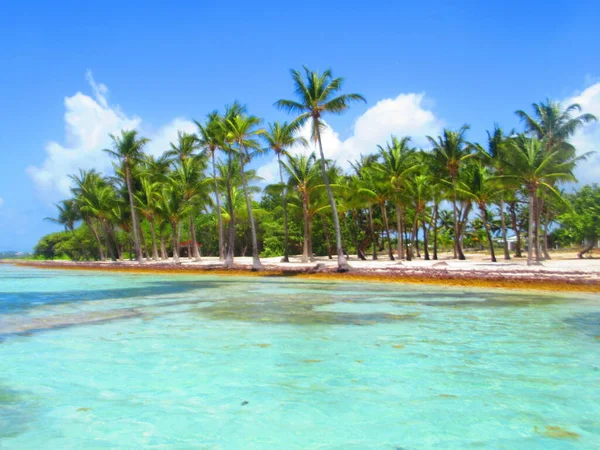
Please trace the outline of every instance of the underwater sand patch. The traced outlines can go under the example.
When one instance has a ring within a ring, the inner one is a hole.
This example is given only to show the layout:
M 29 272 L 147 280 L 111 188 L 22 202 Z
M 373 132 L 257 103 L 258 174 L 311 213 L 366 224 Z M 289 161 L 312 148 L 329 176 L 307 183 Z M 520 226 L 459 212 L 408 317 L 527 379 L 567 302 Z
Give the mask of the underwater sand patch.
M 571 439 L 575 440 L 580 438 L 580 434 L 568 430 L 559 426 L 546 426 L 544 430 L 540 430 L 537 426 L 533 428 L 535 432 L 544 436 L 556 439 Z

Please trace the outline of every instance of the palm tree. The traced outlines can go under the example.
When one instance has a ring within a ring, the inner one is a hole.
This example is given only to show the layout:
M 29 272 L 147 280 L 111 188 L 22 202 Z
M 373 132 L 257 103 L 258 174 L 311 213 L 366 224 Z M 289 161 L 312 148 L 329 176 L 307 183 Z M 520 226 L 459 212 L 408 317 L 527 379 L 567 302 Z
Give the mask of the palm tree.
M 598 120 L 593 114 L 583 114 L 573 117 L 573 113 L 581 112 L 580 104 L 571 104 L 564 109 L 560 103 L 548 99 L 544 102 L 531 104 L 534 111 L 533 117 L 521 110 L 515 112 L 524 123 L 527 132 L 539 139 L 544 141 L 546 151 L 560 150 L 567 159 L 575 154 L 575 148 L 567 141 L 577 130 L 586 124 Z M 534 214 L 536 222 L 540 222 L 545 202 L 543 198 L 536 199 Z M 548 240 L 544 239 L 541 244 L 546 259 L 551 259 L 546 246 Z M 535 253 L 539 253 L 540 249 L 537 245 Z M 536 235 L 536 242 L 541 241 Z
M 336 237 L 336 244 L 338 259 L 338 270 L 346 272 L 349 268 L 343 250 L 341 232 L 335 200 L 330 184 L 327 173 L 326 161 L 322 145 L 321 132 L 325 125 L 322 120 L 323 113 L 340 114 L 348 109 L 351 102 L 360 101 L 367 102 L 361 94 L 339 94 L 343 84 L 343 78 L 333 78 L 331 70 L 327 70 L 321 74 L 304 67 L 305 80 L 300 72 L 296 70 L 291 70 L 295 91 L 298 101 L 282 99 L 276 102 L 276 106 L 289 112 L 300 114 L 296 120 L 300 126 L 310 119 L 312 128 L 311 136 L 313 141 L 318 143 L 321 160 L 321 170 L 331 208 Z
M 378 155 L 374 154 L 366 155 L 367 156 L 361 154 L 359 160 L 353 162 L 349 162 L 355 172 L 355 176 L 352 178 L 351 185 L 351 190 L 356 199 L 359 204 L 366 205 L 367 209 L 367 214 L 369 225 L 369 231 L 371 236 L 372 250 L 372 259 L 377 261 L 377 240 L 375 235 L 372 206 L 373 204 L 372 196 L 364 193 L 362 190 L 365 177 L 369 177 L 369 171 L 372 171 L 374 165 L 377 161 Z
M 397 221 L 398 247 L 398 257 L 403 260 L 405 256 L 403 237 L 402 233 L 403 225 L 402 191 L 405 187 L 408 174 L 419 166 L 415 159 L 416 149 L 409 147 L 410 137 L 404 137 L 400 139 L 392 135 L 390 143 L 386 143 L 386 147 L 378 146 L 381 162 L 374 166 L 377 170 L 381 171 L 395 193 Z
M 544 102 L 531 104 L 534 111 L 533 117 L 522 110 L 518 110 L 514 113 L 525 123 L 526 132 L 530 133 L 538 139 L 544 140 L 546 152 L 555 149 L 557 145 L 563 147 L 564 149 L 574 153 L 574 147 L 566 141 L 581 127 L 598 119 L 592 114 L 583 114 L 573 117 L 574 112 L 581 113 L 581 106 L 578 104 L 572 104 L 563 109 L 561 103 L 548 99 Z
M 120 160 L 124 168 L 128 195 L 132 221 L 132 225 L 136 258 L 139 264 L 143 263 L 143 258 L 138 231 L 138 224 L 134 201 L 134 194 L 132 184 L 132 169 L 134 164 L 142 160 L 143 156 L 142 150 L 145 144 L 149 142 L 149 139 L 143 138 L 138 138 L 137 130 L 132 130 L 126 131 L 122 130 L 120 136 L 110 135 L 113 142 L 113 149 L 104 149 L 109 155 Z
M 83 220 L 91 231 L 96 241 L 98 248 L 99 260 L 105 261 L 105 256 L 103 246 L 95 222 L 96 217 L 85 207 L 88 202 L 90 197 L 94 195 L 96 185 L 105 183 L 105 181 L 99 173 L 94 170 L 80 170 L 79 174 L 68 176 L 73 180 L 75 184 L 71 189 L 79 211 Z
M 179 131 L 178 134 L 177 144 L 170 142 L 170 148 L 163 155 L 171 161 L 177 160 L 182 161 L 196 156 L 196 152 L 199 148 L 198 138 L 195 135 Z
M 315 165 L 316 157 L 314 152 L 307 156 L 303 154 L 293 155 L 288 155 L 287 162 L 281 162 L 283 169 L 288 177 L 287 185 L 291 187 L 297 194 L 301 204 L 304 227 L 304 236 L 302 262 L 313 261 L 311 240 L 312 220 L 309 210 L 311 199 L 311 193 L 319 187 L 319 174 L 317 166 Z
M 509 138 L 505 135 L 502 128 L 495 124 L 493 131 L 487 131 L 487 151 L 477 145 L 477 147 L 485 162 L 498 174 L 502 174 L 504 170 L 502 162 L 502 155 L 506 150 Z M 511 260 L 508 248 L 504 202 L 507 192 L 502 192 L 497 196 L 499 204 L 499 208 L 501 223 L 501 231 L 503 244 L 504 260 Z M 515 133 L 512 131 L 511 135 Z
M 223 147 L 223 126 L 222 119 L 215 110 L 208 117 L 205 125 L 200 124 L 198 121 L 194 121 L 198 128 L 198 139 L 200 146 L 206 149 L 210 154 L 212 162 L 213 178 L 215 193 L 216 208 L 218 221 L 218 236 L 219 258 L 222 262 L 225 258 L 224 235 L 222 213 L 221 208 L 218 182 L 217 177 L 216 158 L 215 154 L 218 149 Z
M 466 260 L 460 242 L 460 227 L 457 206 L 457 198 L 456 183 L 460 168 L 466 160 L 474 155 L 471 151 L 472 146 L 466 141 L 465 135 L 470 126 L 464 124 L 458 131 L 453 131 L 446 129 L 443 130 L 443 136 L 439 136 L 435 139 L 427 135 L 427 138 L 433 147 L 433 154 L 449 175 L 453 192 L 453 204 L 454 226 L 455 241 L 454 243 L 456 256 L 461 260 Z
M 156 233 L 156 228 L 155 224 L 156 220 L 158 205 L 162 188 L 162 183 L 156 181 L 152 181 L 148 175 L 140 177 L 141 188 L 135 196 L 138 209 L 142 215 L 148 222 L 150 226 L 152 245 L 152 259 L 156 262 L 158 259 L 158 253 Z
M 267 149 L 272 151 L 276 154 L 278 162 L 280 181 L 283 186 L 283 191 L 282 198 L 283 202 L 284 224 L 284 253 L 283 262 L 289 262 L 289 237 L 287 207 L 287 188 L 283 178 L 283 171 L 281 157 L 283 155 L 288 155 L 287 150 L 297 145 L 306 147 L 308 144 L 305 138 L 296 136 L 298 129 L 298 123 L 289 124 L 286 122 L 281 123 L 275 122 L 269 125 L 269 129 L 262 134 L 267 144 Z
M 492 262 L 497 262 L 494 249 L 492 236 L 489 223 L 487 205 L 496 200 L 499 195 L 499 188 L 497 180 L 489 170 L 480 162 L 477 162 L 468 166 L 463 180 L 459 181 L 457 188 L 459 192 L 471 198 L 477 205 L 480 211 L 481 218 L 486 234 L 490 249 L 491 259 Z
M 74 233 L 75 225 L 77 221 L 81 220 L 81 215 L 77 203 L 75 199 L 66 199 L 68 200 L 63 200 L 54 205 L 58 210 L 58 218 L 47 217 L 43 219 L 57 224 L 63 225 L 65 230 Z
M 510 140 L 509 150 L 504 157 L 505 173 L 496 177 L 514 188 L 524 185 L 529 198 L 528 256 L 528 266 L 533 264 L 533 251 L 534 245 L 533 238 L 534 234 L 539 238 L 539 233 L 534 233 L 539 224 L 535 224 L 534 217 L 535 203 L 540 189 L 544 189 L 560 199 L 560 195 L 553 185 L 557 182 L 570 182 L 577 181 L 572 171 L 578 161 L 585 159 L 587 155 L 578 156 L 573 155 L 567 158 L 562 155 L 560 150 L 546 151 L 546 143 L 536 138 L 531 138 L 522 135 Z M 536 258 L 536 263 L 539 263 L 539 258 Z
M 259 151 L 259 146 L 255 138 L 262 134 L 263 130 L 257 128 L 261 121 L 258 117 L 238 114 L 232 118 L 227 120 L 228 137 L 236 147 L 236 152 L 238 153 L 240 165 L 240 174 L 246 202 L 251 231 L 253 258 L 252 270 L 259 270 L 263 268 L 259 258 L 258 251 L 258 245 L 255 220 L 252 211 L 252 207 L 244 168 L 246 163 L 250 161 L 251 157 L 249 150 Z

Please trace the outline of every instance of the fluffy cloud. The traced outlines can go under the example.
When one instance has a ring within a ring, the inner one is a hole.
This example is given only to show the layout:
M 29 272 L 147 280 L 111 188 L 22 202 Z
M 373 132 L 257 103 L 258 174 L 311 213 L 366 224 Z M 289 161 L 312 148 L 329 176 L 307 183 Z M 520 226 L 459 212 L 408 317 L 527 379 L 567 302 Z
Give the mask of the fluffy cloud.
M 572 144 L 577 148 L 579 154 L 591 151 L 600 152 L 600 123 L 596 122 L 587 125 L 579 129 L 571 140 Z M 600 81 L 589 87 L 579 94 L 572 97 L 564 101 L 564 105 L 568 105 L 573 103 L 577 103 L 581 105 L 583 113 L 591 113 L 600 118 Z M 577 178 L 581 184 L 596 182 L 600 182 L 600 153 L 595 153 L 584 163 L 580 164 L 576 171 Z
M 383 144 L 389 139 L 391 134 L 399 136 L 412 136 L 414 145 L 426 145 L 426 135 L 437 135 L 443 126 L 443 122 L 431 111 L 424 106 L 424 94 L 409 93 L 399 95 L 395 98 L 385 99 L 379 101 L 359 117 L 354 124 L 351 136 L 344 140 L 340 139 L 339 134 L 328 125 L 322 135 L 323 146 L 326 158 L 334 159 L 346 170 L 349 166 L 348 161 L 353 161 L 359 158 L 361 154 L 367 154 L 376 150 L 376 146 Z M 258 175 L 265 179 L 265 183 L 272 183 L 279 179 L 277 163 L 274 158 L 258 170 Z M 307 123 L 300 131 L 301 135 L 308 139 L 310 135 L 310 128 Z M 292 149 L 292 152 L 304 151 L 300 149 Z
M 26 171 L 35 183 L 39 191 L 47 201 L 54 201 L 69 195 L 71 182 L 68 175 L 77 173 L 79 169 L 88 169 L 95 168 L 103 172 L 110 172 L 112 168 L 111 159 L 102 149 L 111 147 L 110 133 L 118 133 L 123 129 L 138 129 L 145 136 L 150 138 L 151 142 L 147 148 L 148 153 L 158 155 L 167 149 L 170 141 L 176 139 L 178 130 L 193 131 L 193 122 L 177 118 L 154 131 L 143 129 L 141 117 L 125 115 L 118 106 L 110 105 L 107 99 L 108 89 L 104 84 L 96 83 L 90 71 L 85 76 L 93 92 L 93 98 L 78 91 L 74 96 L 65 98 L 64 103 L 66 112 L 64 117 L 66 134 L 64 144 L 50 142 L 45 146 L 46 157 L 41 165 L 28 167 Z

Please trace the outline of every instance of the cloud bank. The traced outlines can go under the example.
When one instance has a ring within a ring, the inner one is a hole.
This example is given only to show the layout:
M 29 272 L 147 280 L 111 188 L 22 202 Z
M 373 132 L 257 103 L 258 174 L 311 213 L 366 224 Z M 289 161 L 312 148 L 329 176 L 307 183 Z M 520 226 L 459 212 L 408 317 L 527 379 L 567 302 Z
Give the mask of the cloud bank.
M 592 151 L 597 152 L 590 156 L 587 161 L 579 164 L 575 173 L 578 179 L 581 184 L 596 183 L 600 182 L 600 122 L 596 122 L 587 125 L 579 129 L 576 134 L 572 137 L 571 142 L 576 148 L 579 154 L 581 154 Z M 580 93 L 564 101 L 565 106 L 575 103 L 580 104 L 583 113 L 589 113 L 593 114 L 600 119 L 600 81 L 590 86 Z
M 180 118 L 176 118 L 155 130 L 145 130 L 139 117 L 126 115 L 118 106 L 108 104 L 108 89 L 103 83 L 96 83 L 91 72 L 87 71 L 86 78 L 92 90 L 93 97 L 79 92 L 72 96 L 65 98 L 65 139 L 64 144 L 50 142 L 45 146 L 46 158 L 40 166 L 30 166 L 26 170 L 44 199 L 50 202 L 69 196 L 71 183 L 69 175 L 77 173 L 81 169 L 95 169 L 107 173 L 112 171 L 112 159 L 102 150 L 111 146 L 110 133 L 118 133 L 123 129 L 138 129 L 142 135 L 151 139 L 145 150 L 148 154 L 159 155 L 167 149 L 169 142 L 176 139 L 178 130 L 192 132 L 195 128 L 193 122 Z

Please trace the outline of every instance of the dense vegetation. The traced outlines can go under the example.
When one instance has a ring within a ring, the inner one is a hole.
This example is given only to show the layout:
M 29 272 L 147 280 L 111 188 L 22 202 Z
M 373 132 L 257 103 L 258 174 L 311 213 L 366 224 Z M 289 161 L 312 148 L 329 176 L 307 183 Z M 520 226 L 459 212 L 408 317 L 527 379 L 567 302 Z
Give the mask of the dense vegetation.
M 488 248 L 493 262 L 499 249 L 504 259 L 509 259 L 508 230 L 517 238 L 513 254 L 519 258 L 526 248 L 529 264 L 547 258 L 551 231 L 561 225 L 552 235 L 558 244 L 585 243 L 587 252 L 600 235 L 600 191 L 597 185 L 583 187 L 578 193 L 562 195 L 560 185 L 576 181 L 572 171 L 587 155 L 578 155 L 568 140 L 580 126 L 597 119 L 593 115 L 580 113 L 579 105 L 562 106 L 549 100 L 533 106 L 533 114 L 517 111 L 524 125 L 523 133 L 506 133 L 496 125 L 483 145 L 467 141 L 468 125 L 456 130 L 445 129 L 440 136 L 427 138 L 432 147 L 426 150 L 413 147 L 410 137 L 392 137 L 376 149 L 367 149 L 359 160 L 351 162 L 352 173 L 344 173 L 334 161 L 328 160 L 321 139 L 323 115 L 343 113 L 356 101 L 365 101 L 360 94 L 342 94 L 343 79 L 333 77 L 331 72 L 317 73 L 304 68 L 304 72 L 292 71 L 295 100 L 280 100 L 274 104 L 294 115 L 290 123 L 272 123 L 263 129 L 261 120 L 237 103 L 209 114 L 193 134 L 179 133 L 178 140 L 158 159 L 143 153 L 147 140 L 132 129 L 111 137 L 114 145 L 105 151 L 115 158 L 114 176 L 106 176 L 90 169 L 73 175 L 72 197 L 57 204 L 58 217 L 52 220 L 63 225 L 66 231 L 43 236 L 36 248 L 36 254 L 45 258 L 99 259 L 135 257 L 139 261 L 178 258 L 183 254 L 196 260 L 204 255 L 217 255 L 230 268 L 236 255 L 253 255 L 253 269 L 261 269 L 260 256 L 282 255 L 285 262 L 291 254 L 301 254 L 303 262 L 313 259 L 313 255 L 337 255 L 340 270 L 347 269 L 346 254 L 353 253 L 362 259 L 382 257 L 408 259 L 419 257 L 437 259 L 439 251 L 452 250 L 456 258 L 464 259 L 464 248 Z M 256 172 L 247 168 L 254 155 L 272 151 L 279 164 L 280 182 L 261 191 L 256 185 Z M 299 127 L 308 122 L 319 154 L 293 151 L 310 143 L 298 136 Z

